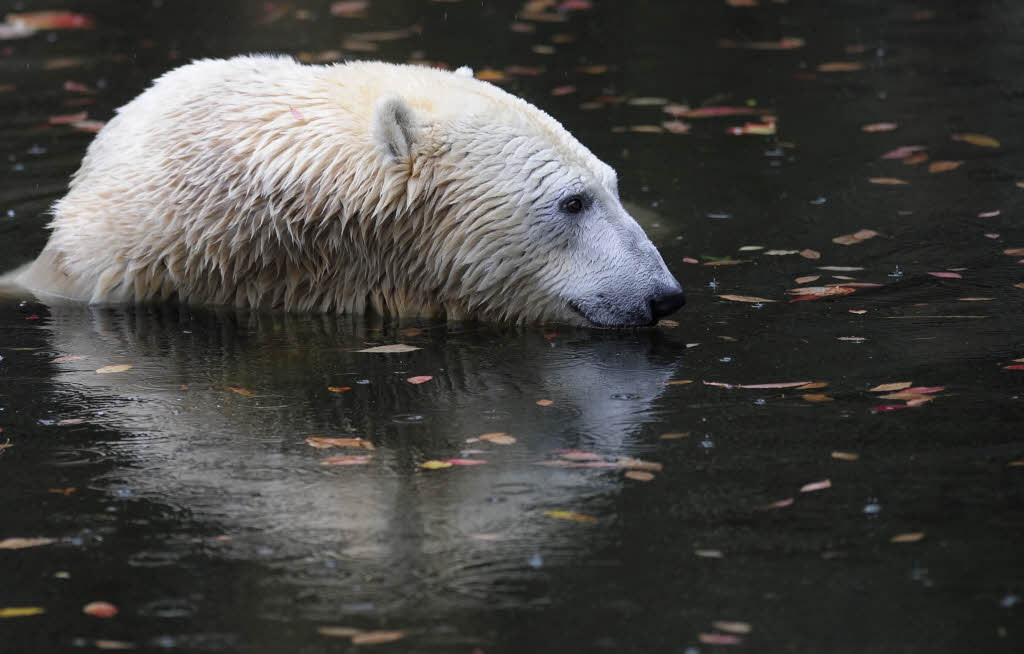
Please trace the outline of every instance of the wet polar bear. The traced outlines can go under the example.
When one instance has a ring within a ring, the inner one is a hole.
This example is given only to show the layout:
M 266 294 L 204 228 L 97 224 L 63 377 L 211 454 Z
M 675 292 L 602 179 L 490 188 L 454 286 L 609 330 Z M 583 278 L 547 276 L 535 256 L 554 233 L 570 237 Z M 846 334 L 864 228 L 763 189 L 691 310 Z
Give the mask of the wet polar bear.
M 297 311 L 366 312 L 514 321 L 555 321 L 598 326 L 646 325 L 679 308 L 684 302 L 681 288 L 648 238 L 619 202 L 615 173 L 546 113 L 491 84 L 474 79 L 467 67 L 453 73 L 420 67 L 372 62 L 307 67 L 285 57 L 244 56 L 225 60 L 201 60 L 169 72 L 120 110 L 92 142 L 68 192 L 53 208 L 52 234 L 40 257 L 8 278 L 44 298 L 58 296 L 97 303 L 163 300 Z

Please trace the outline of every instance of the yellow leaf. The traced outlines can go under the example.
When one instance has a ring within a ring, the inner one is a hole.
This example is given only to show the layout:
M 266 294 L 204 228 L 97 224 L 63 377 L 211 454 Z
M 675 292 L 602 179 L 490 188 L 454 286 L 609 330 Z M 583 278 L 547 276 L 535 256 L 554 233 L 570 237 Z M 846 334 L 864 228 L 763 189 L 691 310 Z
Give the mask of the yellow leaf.
M 894 543 L 908 543 L 917 542 L 923 539 L 925 534 L 922 532 L 911 532 L 907 533 L 904 533 L 893 536 L 890 540 Z
M 769 303 L 777 301 L 775 300 L 752 296 L 748 296 L 727 294 L 721 294 L 717 296 L 732 301 L 751 303 Z
M 869 389 L 870 392 L 889 392 L 902 390 L 912 386 L 912 382 L 896 382 L 892 383 L 886 383 Z
M 482 440 L 501 445 L 510 445 L 516 443 L 516 439 L 503 432 L 496 432 L 492 433 L 487 433 L 480 436 L 478 440 Z
M 454 465 L 446 461 L 434 460 L 428 460 L 418 466 L 425 469 L 433 470 L 438 469 L 448 468 Z
M 803 394 L 803 399 L 809 402 L 829 402 L 833 401 L 833 398 L 827 395 L 823 394 Z
M 675 440 L 685 438 L 690 436 L 690 432 L 678 432 L 674 433 L 667 433 L 659 435 L 659 440 Z
M 326 389 L 331 392 L 339 393 L 351 390 L 351 387 L 346 386 L 342 387 L 330 386 Z
M 45 609 L 41 607 L 2 607 L 0 610 L 0 618 L 7 618 L 24 617 L 42 614 L 45 613 Z
M 101 374 L 118 373 L 126 371 L 132 368 L 132 364 L 120 364 L 116 365 L 111 365 L 102 367 L 96 370 L 96 373 Z
M 370 645 L 394 642 L 403 638 L 406 634 L 402 631 L 368 631 L 353 635 L 351 641 L 353 645 Z
M 642 471 L 630 470 L 625 473 L 625 477 L 635 480 L 640 481 L 650 481 L 654 478 L 654 474 L 648 472 Z
M 596 523 L 597 519 L 591 516 L 574 512 L 562 510 L 549 510 L 544 512 L 545 515 L 552 518 L 573 521 L 590 524 Z
M 317 629 L 318 633 L 325 636 L 350 638 L 358 634 L 363 633 L 363 630 L 357 628 L 340 626 L 322 626 Z
M 974 133 L 961 133 L 950 136 L 953 141 L 966 142 L 979 147 L 999 148 L 1001 144 L 998 140 L 986 135 Z
M 961 161 L 935 161 L 930 164 L 928 168 L 929 173 L 940 173 L 954 170 L 960 167 L 965 162 Z
M 0 540 L 0 549 L 12 550 L 28 548 L 46 545 L 56 542 L 57 539 L 44 537 L 26 538 L 13 537 Z

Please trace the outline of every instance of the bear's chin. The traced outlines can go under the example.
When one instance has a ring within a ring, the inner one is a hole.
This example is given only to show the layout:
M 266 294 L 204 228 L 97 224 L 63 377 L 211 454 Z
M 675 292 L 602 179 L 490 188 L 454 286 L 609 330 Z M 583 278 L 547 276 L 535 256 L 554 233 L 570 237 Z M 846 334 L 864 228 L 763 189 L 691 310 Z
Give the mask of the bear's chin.
M 579 319 L 572 321 L 577 325 L 585 327 L 604 329 L 626 329 L 653 326 L 656 322 L 651 315 L 641 316 L 624 316 L 620 318 L 609 316 L 597 316 L 592 312 L 588 312 L 576 302 L 570 301 L 568 306 Z

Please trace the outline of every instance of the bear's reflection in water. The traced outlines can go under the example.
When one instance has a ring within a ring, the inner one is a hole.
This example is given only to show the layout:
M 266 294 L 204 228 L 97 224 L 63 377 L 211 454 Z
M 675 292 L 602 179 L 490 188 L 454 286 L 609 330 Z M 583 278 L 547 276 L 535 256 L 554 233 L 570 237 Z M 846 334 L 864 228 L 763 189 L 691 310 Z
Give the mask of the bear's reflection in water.
M 436 602 L 486 594 L 493 602 L 539 568 L 572 558 L 614 536 L 608 529 L 618 522 L 613 503 L 624 482 L 622 470 L 561 469 L 536 465 L 558 449 L 579 448 L 610 457 L 650 457 L 659 429 L 665 428 L 659 398 L 681 364 L 684 347 L 653 331 L 615 333 L 567 328 L 516 328 L 469 323 L 419 323 L 420 334 L 366 319 L 316 315 L 254 314 L 166 307 L 100 308 L 75 305 L 51 307 L 52 346 L 56 354 L 89 357 L 55 364 L 58 390 L 76 399 L 62 418 L 80 418 L 114 432 L 107 444 L 119 465 L 98 482 L 102 488 L 170 505 L 232 537 L 218 546 L 227 556 L 262 558 L 306 570 L 301 577 L 329 585 L 349 578 L 339 570 L 358 571 L 360 579 L 374 579 L 374 593 L 427 583 Z M 358 436 L 375 444 L 374 452 L 312 448 L 304 442 L 309 435 Z M 451 458 L 483 458 L 488 464 L 428 471 L 418 466 L 426 460 Z M 406 354 L 361 354 L 357 349 L 398 340 L 422 348 Z M 597 517 L 597 525 L 567 523 L 544 516 L 547 510 L 573 511 Z M 367 465 L 323 466 L 321 460 L 338 454 L 373 454 Z M 466 441 L 487 432 L 505 432 L 517 439 L 513 445 Z M 131 370 L 97 375 L 101 366 L 131 363 Z M 407 377 L 432 375 L 426 383 L 411 384 Z

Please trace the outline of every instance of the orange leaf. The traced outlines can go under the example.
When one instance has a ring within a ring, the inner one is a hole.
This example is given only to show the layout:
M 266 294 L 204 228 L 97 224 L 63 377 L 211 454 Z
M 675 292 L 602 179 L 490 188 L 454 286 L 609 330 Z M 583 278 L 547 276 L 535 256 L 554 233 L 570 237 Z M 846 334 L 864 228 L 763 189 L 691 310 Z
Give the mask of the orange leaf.
M 536 402 L 537 405 L 542 406 L 550 406 L 554 404 L 553 400 L 547 399 L 541 399 Z
M 83 607 L 82 612 L 94 617 L 108 619 L 114 617 L 118 612 L 117 607 L 110 603 L 102 601 L 95 601 L 87 604 Z
M 873 178 L 869 178 L 869 182 L 873 184 L 882 185 L 906 185 L 910 183 L 902 179 L 897 178 L 881 177 L 875 177 Z
M 753 296 L 749 296 L 726 294 L 721 294 L 717 296 L 732 301 L 750 303 L 766 303 L 775 302 L 776 300 L 769 299 Z
M 253 397 L 254 395 L 252 392 L 244 388 L 229 386 L 228 389 L 233 392 L 246 397 Z
M 929 173 L 940 173 L 954 170 L 963 165 L 964 161 L 935 161 L 929 165 L 928 169 Z

